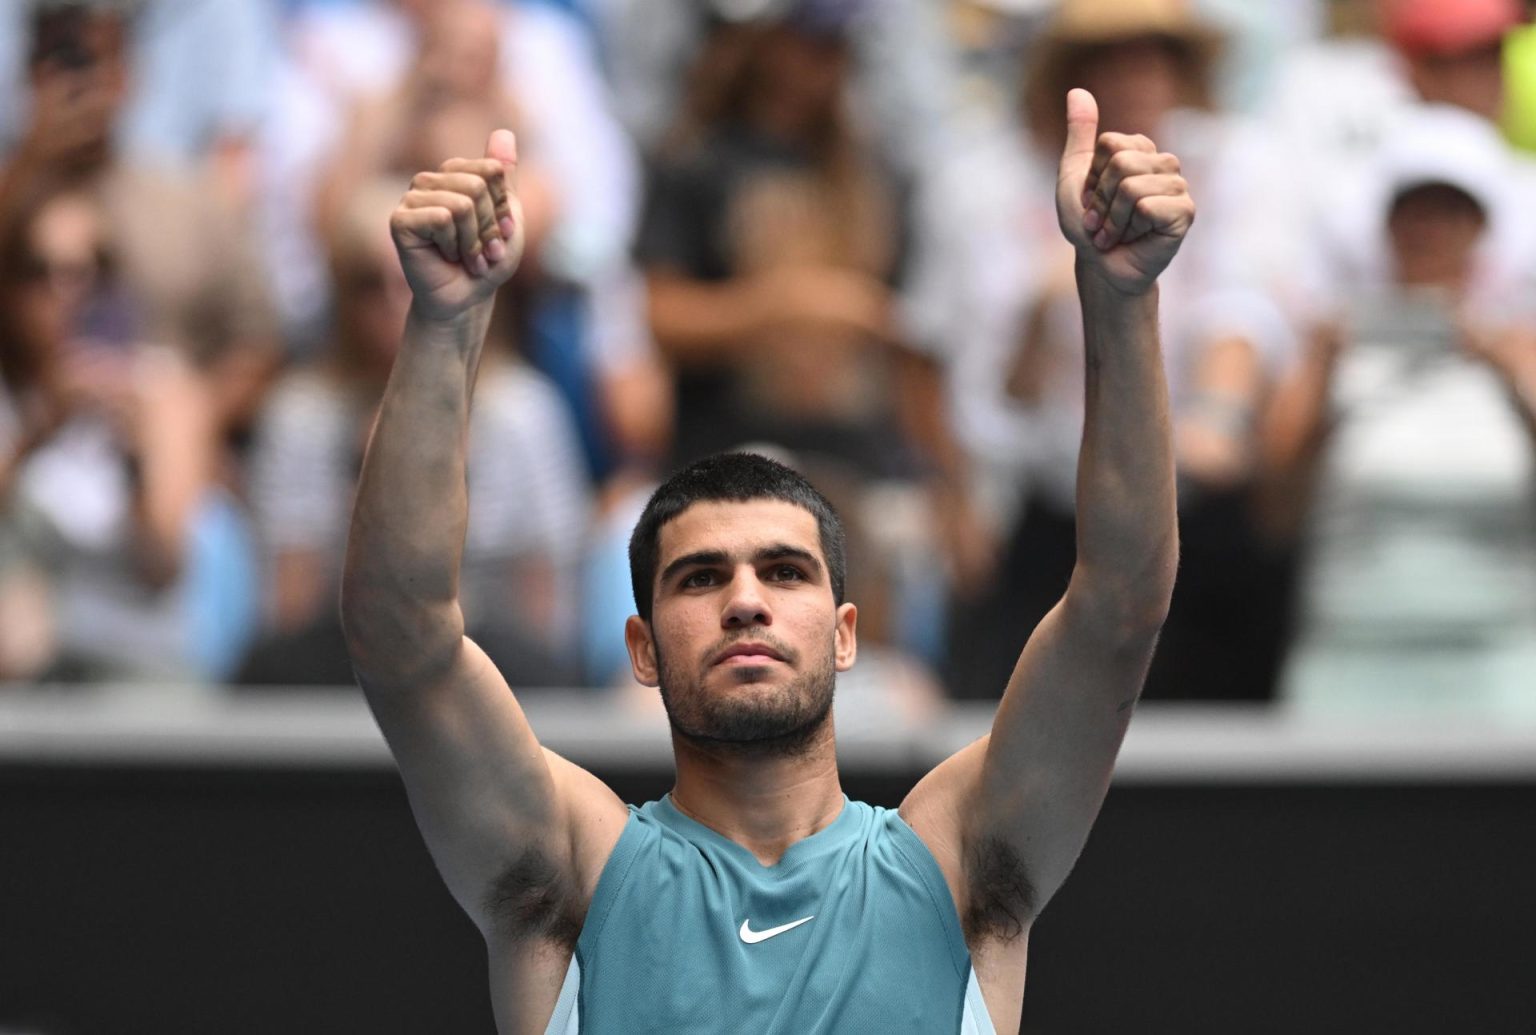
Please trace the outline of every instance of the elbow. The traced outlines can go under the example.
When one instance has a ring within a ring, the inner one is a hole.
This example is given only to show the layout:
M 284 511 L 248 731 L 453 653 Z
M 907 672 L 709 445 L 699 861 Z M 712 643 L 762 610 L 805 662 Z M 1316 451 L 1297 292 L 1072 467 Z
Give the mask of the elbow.
M 376 601 L 372 599 L 362 580 L 349 574 L 343 580 L 338 604 L 340 621 L 345 648 L 354 669 L 359 672 L 374 667 L 371 662 L 387 638 L 383 631 L 386 621 Z
M 367 689 L 422 686 L 449 667 L 458 654 L 464 634 L 463 620 L 456 601 L 438 603 L 403 594 L 387 582 L 349 563 L 343 577 L 340 599 L 340 619 L 345 646 L 354 672 Z
M 1178 550 L 1176 534 L 1170 534 L 1168 542 L 1148 556 L 1142 564 L 1120 566 L 1115 571 L 1099 573 L 1079 565 L 1068 591 L 1069 604 L 1081 612 L 1094 629 L 1098 629 L 1110 648 L 1139 650 L 1154 644 L 1169 614 L 1177 574 Z
M 389 595 L 382 586 L 349 559 L 343 576 L 339 601 L 340 622 L 347 651 L 355 666 L 378 654 L 400 633 L 404 619 L 402 608 L 391 605 Z

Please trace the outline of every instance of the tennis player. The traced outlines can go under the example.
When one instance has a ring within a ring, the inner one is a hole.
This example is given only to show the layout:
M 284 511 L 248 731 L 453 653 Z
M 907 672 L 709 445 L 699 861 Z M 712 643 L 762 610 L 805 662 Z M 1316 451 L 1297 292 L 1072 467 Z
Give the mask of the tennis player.
M 1029 636 L 988 736 L 966 746 L 923 778 L 894 812 L 849 800 L 839 786 L 831 708 L 835 675 L 856 661 L 857 607 L 843 598 L 843 539 L 836 515 L 817 491 L 792 471 L 757 456 L 719 455 L 681 471 L 655 493 L 632 538 L 631 563 L 637 609 L 624 630 L 636 679 L 659 688 L 671 721 L 677 781 L 666 798 L 634 808 L 581 768 L 542 747 L 501 675 L 464 634 L 456 583 L 466 521 L 465 442 L 474 376 L 495 290 L 516 268 L 522 243 L 514 140 L 504 130 L 492 135 L 484 158 L 454 160 L 416 177 L 392 218 L 393 235 L 415 299 L 363 469 L 347 556 L 342 605 L 353 665 L 405 781 L 413 811 L 446 884 L 485 937 L 494 1010 L 502 1033 L 1012 1033 L 1019 1029 L 1030 927 L 1067 876 L 1098 812 L 1170 599 L 1178 553 L 1168 407 L 1157 329 L 1157 277 L 1177 251 L 1195 213 L 1177 161 L 1144 138 L 1098 132 L 1095 100 L 1079 89 L 1067 97 L 1069 129 L 1056 196 L 1061 229 L 1074 247 L 1086 340 L 1087 406 L 1078 488 L 1078 562 L 1065 597 Z

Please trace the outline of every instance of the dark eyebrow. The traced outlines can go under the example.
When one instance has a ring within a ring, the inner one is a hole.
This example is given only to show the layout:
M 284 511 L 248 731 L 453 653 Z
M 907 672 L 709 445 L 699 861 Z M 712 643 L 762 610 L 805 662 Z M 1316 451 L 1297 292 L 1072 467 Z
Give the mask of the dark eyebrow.
M 727 565 L 730 560 L 728 553 L 717 550 L 695 551 L 677 558 L 666 566 L 660 577 L 660 584 L 666 585 L 683 570 L 694 567 L 715 567 Z M 780 560 L 796 560 L 807 566 L 812 572 L 819 575 L 823 567 L 813 553 L 801 547 L 781 543 L 771 545 L 758 550 L 753 556 L 753 563 Z
M 820 574 L 822 566 L 814 554 L 803 548 L 786 544 L 775 544 L 758 551 L 754 556 L 754 561 L 759 563 L 767 561 L 792 559 L 800 561 L 811 569 L 815 574 Z
M 670 582 L 673 577 L 684 569 L 697 566 L 720 566 L 726 564 L 729 558 L 723 551 L 698 551 L 678 557 L 666 566 L 660 577 L 660 583 L 664 585 Z

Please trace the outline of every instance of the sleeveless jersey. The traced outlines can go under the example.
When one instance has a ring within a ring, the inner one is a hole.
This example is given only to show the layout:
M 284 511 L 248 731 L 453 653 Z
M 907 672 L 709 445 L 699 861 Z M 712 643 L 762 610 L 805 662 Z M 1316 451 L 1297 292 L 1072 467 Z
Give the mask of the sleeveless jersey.
M 889 1035 L 950 1033 L 993 1035 L 952 897 L 932 853 L 895 811 L 847 800 L 837 818 L 826 828 L 792 845 L 775 866 L 763 866 L 749 850 L 681 813 L 668 797 L 630 810 L 629 818 L 599 880 L 546 1035 L 657 1033 L 661 1035 Z

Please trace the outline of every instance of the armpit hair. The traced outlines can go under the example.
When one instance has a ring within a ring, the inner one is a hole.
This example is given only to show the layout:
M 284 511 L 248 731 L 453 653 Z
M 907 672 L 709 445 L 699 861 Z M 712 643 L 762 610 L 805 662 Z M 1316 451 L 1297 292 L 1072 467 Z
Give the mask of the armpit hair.
M 968 942 L 988 941 L 1013 942 L 1024 934 L 1026 923 L 1035 915 L 1038 904 L 1036 892 L 1023 861 L 1014 847 L 1001 837 L 982 837 L 966 848 L 968 902 L 962 925 Z
M 573 949 L 581 931 L 582 921 L 576 910 L 577 897 L 575 885 L 540 848 L 529 848 L 507 863 L 487 887 L 481 904 L 501 938 L 514 942 L 547 941 Z

